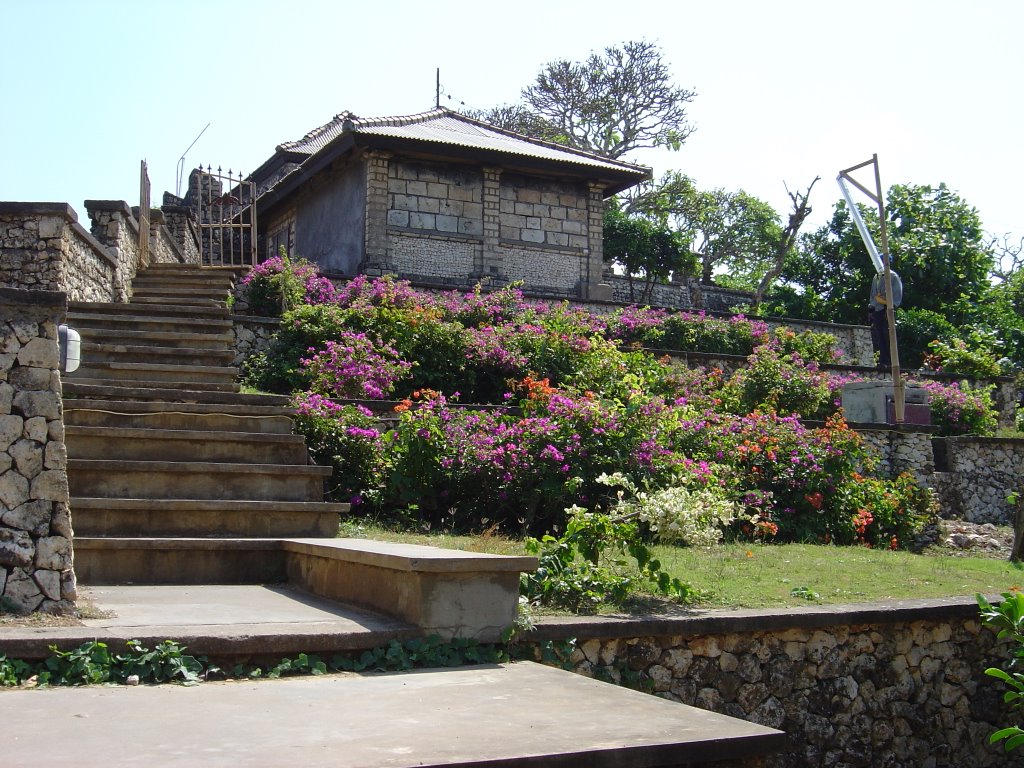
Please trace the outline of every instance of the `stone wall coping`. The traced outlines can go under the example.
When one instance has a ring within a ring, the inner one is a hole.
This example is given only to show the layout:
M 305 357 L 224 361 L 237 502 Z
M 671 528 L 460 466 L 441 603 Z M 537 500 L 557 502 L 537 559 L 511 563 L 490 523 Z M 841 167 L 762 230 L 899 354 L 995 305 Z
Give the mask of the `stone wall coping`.
M 388 234 L 409 236 L 419 238 L 443 241 L 450 241 L 467 243 L 472 244 L 481 244 L 483 241 L 483 236 L 478 236 L 454 232 L 443 232 L 435 230 L 407 227 L 386 226 Z
M 239 323 L 253 323 L 270 326 L 279 326 L 282 321 L 278 318 L 253 315 L 233 314 L 229 316 L 232 322 Z
M 860 432 L 884 432 L 907 433 L 922 433 L 931 434 L 938 431 L 937 425 L 925 425 L 905 423 L 899 424 L 860 422 L 847 422 L 848 426 L 855 431 Z M 820 421 L 801 421 L 806 426 L 824 426 L 825 423 Z
M 285 551 L 375 566 L 395 571 L 453 573 L 498 572 L 515 572 L 534 571 L 537 566 L 537 558 L 530 556 L 511 556 L 443 549 L 429 546 L 364 539 L 287 539 L 282 541 L 282 547 Z
M 56 202 L 38 202 L 0 201 L 0 215 L 60 215 L 71 221 L 78 221 L 78 216 L 76 212 L 68 203 Z
M 1024 446 L 1024 438 L 968 435 L 957 435 L 938 438 L 944 441 L 959 443 L 980 443 L 984 445 L 1007 445 Z
M 499 238 L 499 244 L 505 247 L 528 251 L 535 251 L 547 253 L 555 253 L 577 257 L 581 256 L 585 249 L 584 247 L 575 246 L 562 246 L 545 243 L 536 243 L 529 241 L 506 238 Z
M 84 203 L 87 210 L 112 211 L 121 213 L 128 217 L 134 218 L 131 208 L 125 200 L 86 200 Z
M 6 287 L 0 287 L 0 305 L 23 307 L 29 306 L 34 307 L 50 308 L 66 313 L 68 302 L 66 293 L 55 291 L 32 290 Z
M 691 636 L 739 632 L 825 629 L 836 626 L 892 624 L 925 621 L 961 620 L 979 616 L 976 598 L 963 596 L 949 598 L 891 601 L 778 609 L 748 609 L 728 610 L 706 609 L 680 610 L 676 615 L 628 617 L 619 616 L 547 617 L 536 619 L 534 630 L 525 634 L 525 640 L 603 639 L 644 637 Z M 998 596 L 987 596 L 990 601 L 999 601 Z

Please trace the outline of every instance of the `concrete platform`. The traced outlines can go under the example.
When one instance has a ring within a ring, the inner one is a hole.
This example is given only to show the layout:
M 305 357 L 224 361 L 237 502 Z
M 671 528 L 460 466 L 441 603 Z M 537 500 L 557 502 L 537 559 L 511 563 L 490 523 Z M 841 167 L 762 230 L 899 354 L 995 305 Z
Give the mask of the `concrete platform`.
M 783 748 L 785 737 L 781 732 L 531 663 L 373 675 L 344 675 L 239 683 L 208 683 L 193 687 L 159 686 L 0 691 L 0 720 L 4 725 L 4 766 L 115 766 L 138 765 L 268 766 L 283 765 L 403 768 L 414 766 L 531 766 L 642 767 L 692 765 L 728 760 L 738 761 Z
M 50 644 L 66 650 L 91 640 L 100 640 L 115 648 L 122 648 L 127 640 L 137 639 L 149 647 L 166 639 L 180 641 L 193 654 L 219 659 L 266 658 L 276 659 L 301 652 L 324 653 L 370 648 L 422 635 L 422 631 L 410 624 L 317 597 L 282 584 L 265 585 L 148 585 L 80 587 L 81 595 L 99 611 L 113 613 L 109 618 L 85 619 L 83 627 L 0 627 L 0 652 L 12 658 L 38 659 L 48 657 Z

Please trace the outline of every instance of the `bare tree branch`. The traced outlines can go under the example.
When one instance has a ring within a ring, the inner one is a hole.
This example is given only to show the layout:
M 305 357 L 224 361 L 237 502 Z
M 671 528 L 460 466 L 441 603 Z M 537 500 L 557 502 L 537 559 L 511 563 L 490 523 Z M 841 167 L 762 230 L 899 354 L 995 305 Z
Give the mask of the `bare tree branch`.
M 772 265 L 762 277 L 755 290 L 752 304 L 753 310 L 756 313 L 768 289 L 782 273 L 786 256 L 794 247 L 802 225 L 812 211 L 808 201 L 814 185 L 821 179 L 816 176 L 805 192 L 792 192 L 785 186 L 793 207 L 788 222 L 781 235 L 774 253 Z

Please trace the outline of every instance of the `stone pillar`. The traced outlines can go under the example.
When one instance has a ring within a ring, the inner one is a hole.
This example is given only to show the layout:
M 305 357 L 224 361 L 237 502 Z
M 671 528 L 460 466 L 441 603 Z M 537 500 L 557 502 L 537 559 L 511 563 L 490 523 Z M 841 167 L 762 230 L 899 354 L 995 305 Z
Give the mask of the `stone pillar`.
M 585 273 L 581 293 L 584 298 L 609 301 L 613 299 L 611 286 L 601 281 L 604 267 L 603 252 L 603 229 L 605 208 L 604 185 L 590 181 L 587 186 L 588 192 L 587 204 L 588 208 L 587 234 L 588 240 L 588 249 L 585 255 Z
M 24 611 L 64 612 L 73 608 L 76 597 L 60 377 L 57 327 L 66 315 L 67 302 L 65 293 L 0 288 L 0 595 L 8 608 Z
M 375 276 L 395 272 L 388 258 L 388 242 L 387 227 L 389 163 L 393 153 L 373 150 L 364 154 L 363 159 L 366 164 L 365 237 L 362 273 Z
M 483 242 L 481 262 L 478 266 L 478 277 L 502 278 L 503 266 L 499 244 L 500 234 L 500 190 L 502 169 L 498 167 L 484 167 L 482 195 L 483 211 Z

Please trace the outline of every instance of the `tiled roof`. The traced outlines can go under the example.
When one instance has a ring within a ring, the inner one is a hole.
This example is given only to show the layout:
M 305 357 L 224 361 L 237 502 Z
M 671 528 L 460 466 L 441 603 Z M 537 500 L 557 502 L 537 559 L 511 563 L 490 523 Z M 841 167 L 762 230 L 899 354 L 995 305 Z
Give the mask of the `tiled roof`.
M 615 160 L 524 136 L 492 126 L 444 108 L 439 108 L 431 111 L 408 116 L 375 118 L 360 118 L 348 112 L 340 113 L 330 122 L 311 131 L 299 140 L 282 144 L 277 148 L 282 151 L 313 155 L 323 149 L 333 140 L 345 133 L 379 136 L 444 144 L 465 148 L 487 150 L 495 152 L 593 167 L 598 169 L 646 175 L 650 172 L 647 168 Z

